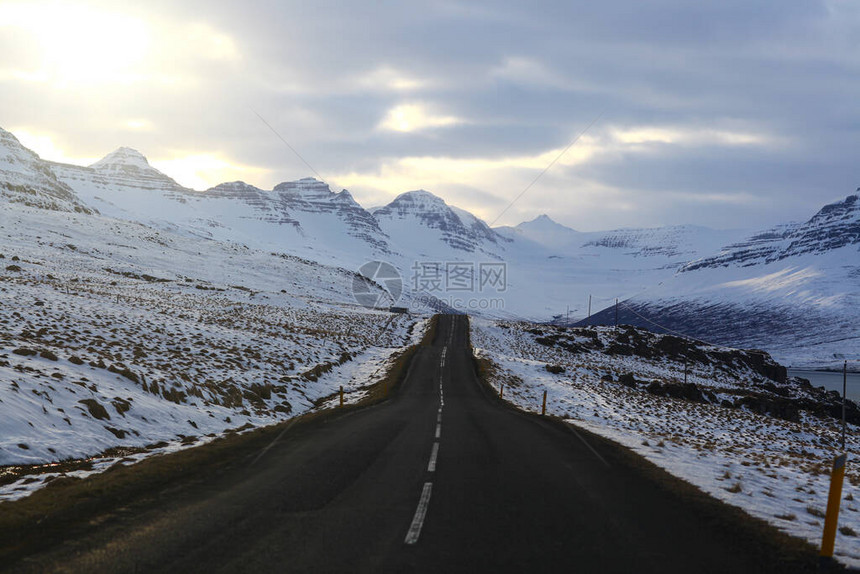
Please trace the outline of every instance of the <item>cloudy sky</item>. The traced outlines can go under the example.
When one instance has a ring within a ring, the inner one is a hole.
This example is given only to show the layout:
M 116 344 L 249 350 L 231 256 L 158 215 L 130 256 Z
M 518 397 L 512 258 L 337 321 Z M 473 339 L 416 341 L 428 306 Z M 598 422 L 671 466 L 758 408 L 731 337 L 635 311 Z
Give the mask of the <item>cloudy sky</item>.
M 860 3 L 855 1 L 659 0 L 544 1 L 302 2 L 284 1 L 0 2 L 0 124 L 45 158 L 87 165 L 123 144 L 140 150 L 161 170 L 196 190 L 238 178 L 268 190 L 278 182 L 318 174 L 336 189 L 348 188 L 364 206 L 381 205 L 403 191 L 424 188 L 497 224 L 514 224 L 542 213 L 580 230 L 690 223 L 721 228 L 758 228 L 810 216 L 819 206 L 852 193 L 860 183 Z M 505 207 L 557 158 L 556 163 L 506 212 Z M 279 136 L 302 155 L 298 159 Z

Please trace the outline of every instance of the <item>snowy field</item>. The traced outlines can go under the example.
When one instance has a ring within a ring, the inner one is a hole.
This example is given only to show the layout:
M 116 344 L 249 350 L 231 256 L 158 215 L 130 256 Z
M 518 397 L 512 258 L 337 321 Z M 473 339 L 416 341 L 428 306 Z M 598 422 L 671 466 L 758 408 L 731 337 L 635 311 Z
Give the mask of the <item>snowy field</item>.
M 584 348 L 595 340 L 581 335 L 569 338 L 570 344 L 581 346 L 573 352 L 558 345 L 549 346 L 542 327 L 521 323 L 504 323 L 472 318 L 472 340 L 477 355 L 495 362 L 494 385 L 505 384 L 504 397 L 526 411 L 540 412 L 543 390 L 548 391 L 547 412 L 621 444 L 722 501 L 733 504 L 791 534 L 820 545 L 829 486 L 829 472 L 834 456 L 839 453 L 840 425 L 836 420 L 817 417 L 801 410 L 797 422 L 719 405 L 753 389 L 767 388 L 776 384 L 738 363 L 725 368 L 692 362 L 687 380 L 710 395 L 710 402 L 698 402 L 647 393 L 641 386 L 657 381 L 661 384 L 683 383 L 684 364 L 662 357 L 621 356 Z M 848 462 L 836 544 L 837 559 L 851 566 L 860 568 L 860 481 L 858 427 L 848 425 Z M 598 328 L 589 330 L 606 350 L 618 337 L 611 328 Z M 642 383 L 632 388 L 617 382 L 626 373 Z M 564 371 L 553 375 L 546 366 L 561 367 Z
M 229 431 L 275 423 L 314 408 L 344 385 L 349 401 L 357 400 L 368 386 L 380 379 L 392 355 L 422 336 L 426 319 L 366 309 L 355 304 L 351 294 L 353 272 L 227 243 L 185 237 L 103 217 L 39 210 L 9 203 L 0 216 L 0 460 L 0 480 L 12 465 L 35 465 L 105 455 L 75 475 L 97 471 L 119 460 L 128 462 L 149 454 L 200 444 Z M 58 474 L 43 473 L 0 486 L 0 501 L 21 497 Z

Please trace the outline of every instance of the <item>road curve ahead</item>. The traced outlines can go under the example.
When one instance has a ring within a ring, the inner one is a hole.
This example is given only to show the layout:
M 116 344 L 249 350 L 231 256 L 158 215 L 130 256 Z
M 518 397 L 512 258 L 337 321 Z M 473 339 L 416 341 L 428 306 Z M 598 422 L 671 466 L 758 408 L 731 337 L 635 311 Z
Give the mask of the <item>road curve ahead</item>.
M 708 504 L 694 501 L 630 463 L 631 455 L 608 443 L 579 435 L 557 422 L 522 413 L 503 404 L 476 380 L 468 337 L 468 319 L 463 316 L 441 316 L 432 345 L 420 347 L 397 394 L 382 404 L 287 432 L 278 441 L 226 472 L 204 478 L 177 493 L 154 495 L 143 511 L 117 517 L 42 554 L 19 561 L 14 570 L 93 572 L 631 572 L 731 572 L 796 571 L 798 564 L 781 564 L 779 551 L 764 550 L 733 523 L 702 511 Z

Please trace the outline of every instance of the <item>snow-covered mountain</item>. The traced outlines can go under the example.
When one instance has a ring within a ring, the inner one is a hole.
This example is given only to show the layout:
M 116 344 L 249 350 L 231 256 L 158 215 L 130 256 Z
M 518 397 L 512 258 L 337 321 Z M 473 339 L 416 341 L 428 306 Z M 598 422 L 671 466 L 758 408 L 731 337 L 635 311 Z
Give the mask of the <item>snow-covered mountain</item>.
M 511 238 L 524 238 L 549 248 L 556 249 L 564 249 L 580 245 L 583 237 L 582 233 L 565 226 L 554 221 L 545 213 L 532 220 L 521 223 L 514 227 L 501 227 L 497 231 Z
M 677 270 L 690 261 L 714 253 L 723 245 L 739 239 L 744 232 L 732 230 L 724 231 L 688 225 L 645 229 L 625 229 L 597 232 L 580 232 L 559 224 L 545 214 L 515 227 L 498 227 L 497 232 L 510 241 L 504 255 L 516 271 L 510 280 L 515 284 L 522 279 L 530 281 L 543 296 L 523 305 L 531 311 L 530 317 L 546 317 L 564 323 L 581 319 L 589 314 L 589 302 L 594 312 L 618 298 L 625 299 L 634 296 L 653 286 L 671 278 Z
M 660 329 L 657 325 L 708 341 L 748 348 L 766 348 L 779 360 L 797 366 L 840 366 L 843 359 L 860 358 L 860 196 L 852 194 L 845 199 L 826 206 L 804 223 L 784 225 L 752 236 L 746 240 L 730 245 L 715 255 L 691 262 L 670 280 L 620 305 L 620 322 Z M 592 318 L 591 323 L 614 323 L 615 310 L 610 308 Z
M 57 211 L 92 212 L 80 200 L 69 186 L 62 182 L 38 155 L 23 146 L 13 134 L 0 128 L 0 196 L 3 200 Z
M 55 194 L 113 217 L 202 238 L 236 243 L 354 269 L 371 260 L 392 262 L 410 289 L 448 301 L 455 308 L 503 317 L 545 320 L 567 314 L 577 318 L 587 314 L 589 294 L 599 306 L 601 298 L 628 297 L 671 276 L 680 265 L 708 254 L 739 236 L 700 228 L 687 227 L 579 233 L 543 216 L 513 228 L 492 228 L 472 214 L 424 190 L 403 193 L 387 205 L 366 211 L 347 191 L 333 192 L 327 184 L 312 178 L 278 184 L 273 190 L 264 190 L 244 182 L 225 183 L 201 192 L 185 188 L 153 167 L 141 153 L 129 148 L 120 148 L 88 167 L 41 161 L 36 154 L 23 149 L 9 133 L 18 154 L 26 154 L 32 168 L 25 180 L 54 182 Z M 425 271 L 435 266 L 442 275 L 438 281 L 422 281 L 415 269 Z M 501 280 L 488 289 L 482 273 L 488 270 Z M 447 281 L 456 272 L 458 281 Z
M 644 258 L 662 259 L 665 265 L 678 267 L 695 259 L 715 253 L 729 242 L 739 239 L 744 231 L 736 230 L 715 230 L 699 226 L 683 225 L 654 228 L 627 228 L 608 231 L 588 232 L 579 232 L 556 222 L 545 214 L 513 227 L 499 228 L 499 232 L 511 239 L 525 239 L 560 253 L 598 255 L 614 253 L 637 259 Z
M 143 155 L 131 148 L 120 148 L 88 167 L 49 163 L 49 168 L 84 201 L 108 215 L 212 239 L 237 242 L 254 247 L 308 256 L 313 254 L 315 259 L 343 263 L 371 255 L 378 257 L 390 254 L 387 238 L 371 215 L 355 202 L 347 190 L 335 193 L 324 183 L 312 178 L 282 183 L 269 192 L 243 182 L 224 183 L 205 191 L 186 189 L 150 165 Z
M 398 250 L 417 254 L 448 257 L 453 253 L 484 254 L 496 258 L 501 238 L 482 221 L 466 211 L 450 206 L 441 198 L 424 190 L 405 192 L 398 196 L 388 205 L 374 210 L 373 215 L 388 235 L 393 239 Z
M 821 364 L 844 352 L 835 340 L 856 337 L 857 270 L 858 216 L 857 195 L 826 207 L 805 223 L 785 225 L 747 237 L 742 231 L 719 231 L 688 225 L 646 229 L 622 229 L 603 232 L 578 232 L 543 215 L 514 227 L 491 228 L 479 218 L 424 190 L 405 192 L 384 206 L 367 211 L 345 190 L 334 193 L 326 183 L 310 178 L 282 183 L 267 191 L 243 182 L 228 182 L 204 191 L 189 190 L 151 166 L 142 153 L 122 147 L 88 167 L 46 162 L 22 146 L 11 133 L 0 130 L 0 192 L 7 200 L 60 210 L 99 213 L 182 234 L 290 255 L 354 270 L 370 260 L 388 261 L 401 273 L 406 301 L 428 295 L 434 298 L 430 306 L 499 317 L 572 322 L 621 299 L 627 307 L 622 320 L 636 324 L 634 311 L 666 326 L 723 344 L 767 347 L 783 360 Z M 808 350 L 803 359 L 795 352 L 801 345 Z M 597 319 L 614 320 L 614 310 Z

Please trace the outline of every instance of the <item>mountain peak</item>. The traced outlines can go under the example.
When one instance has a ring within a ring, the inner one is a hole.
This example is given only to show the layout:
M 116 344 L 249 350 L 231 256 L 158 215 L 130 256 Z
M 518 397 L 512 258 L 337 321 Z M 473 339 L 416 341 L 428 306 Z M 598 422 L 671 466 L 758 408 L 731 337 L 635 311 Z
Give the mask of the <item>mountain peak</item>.
M 308 198 L 317 197 L 321 196 L 326 197 L 334 195 L 328 184 L 313 177 L 307 177 L 294 181 L 287 181 L 277 184 L 272 191 Z
M 447 207 L 447 203 L 440 197 L 426 190 L 420 189 L 402 193 L 396 197 L 389 205 L 415 205 L 416 207 L 439 206 L 443 206 Z
M 570 229 L 554 220 L 546 214 L 541 214 L 531 220 L 520 223 L 516 227 L 520 229 L 548 229 L 561 228 Z
M 529 221 L 525 221 L 517 225 L 516 228 L 525 232 L 546 232 L 569 233 L 577 233 L 576 231 L 564 225 L 557 222 L 546 214 L 542 214 Z
M 151 168 L 145 156 L 135 149 L 128 147 L 120 147 L 100 160 L 92 164 L 90 167 L 95 169 L 108 168 L 116 166 L 122 166 L 135 167 L 141 169 L 147 169 Z
M 804 223 L 784 225 L 756 234 L 744 241 L 730 245 L 717 255 L 689 263 L 681 271 L 693 271 L 697 269 L 710 267 L 747 266 L 757 263 L 768 264 L 804 254 L 820 255 L 850 246 L 860 244 L 860 195 L 849 195 L 843 200 L 826 205 Z

